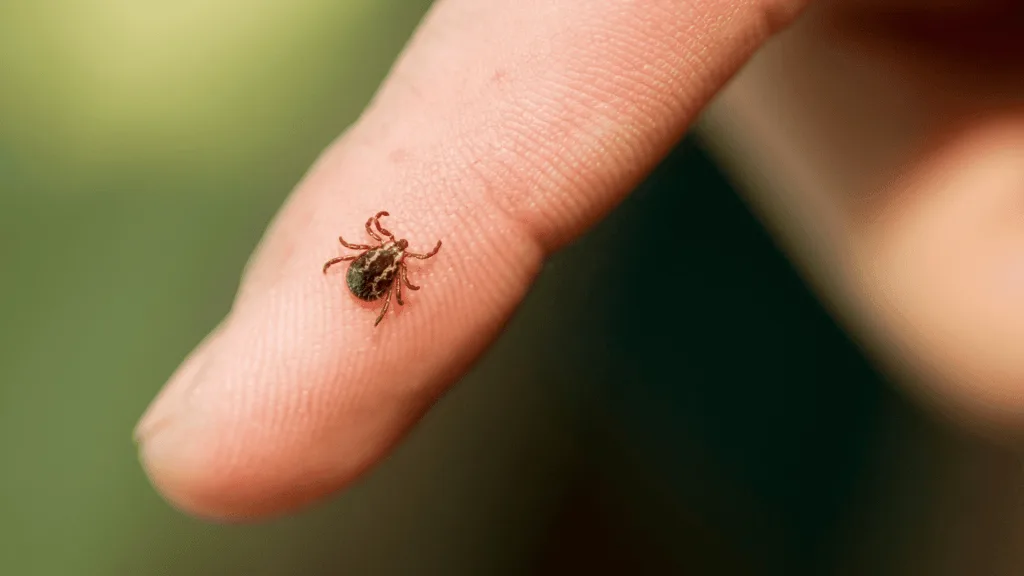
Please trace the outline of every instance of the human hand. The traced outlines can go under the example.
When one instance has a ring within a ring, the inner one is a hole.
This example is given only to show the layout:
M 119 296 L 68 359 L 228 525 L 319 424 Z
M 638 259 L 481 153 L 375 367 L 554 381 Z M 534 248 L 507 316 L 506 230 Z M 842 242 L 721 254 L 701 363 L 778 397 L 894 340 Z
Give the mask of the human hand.
M 144 464 L 155 485 L 171 501 L 188 512 L 212 518 L 239 520 L 289 512 L 345 487 L 385 455 L 445 389 L 454 383 L 495 339 L 536 276 L 545 257 L 585 231 L 630 192 L 677 141 L 709 100 L 764 41 L 791 21 L 807 2 L 800 0 L 546 0 L 512 1 L 440 0 L 364 115 L 318 162 L 286 203 L 248 267 L 232 312 L 179 368 L 137 429 Z M 340 278 L 323 278 L 321 264 L 340 253 L 337 235 L 358 234 L 368 216 L 386 208 L 393 231 L 424 250 L 439 238 L 445 242 L 441 254 L 411 271 L 423 289 L 410 297 L 410 307 L 373 328 L 374 311 L 355 304 Z

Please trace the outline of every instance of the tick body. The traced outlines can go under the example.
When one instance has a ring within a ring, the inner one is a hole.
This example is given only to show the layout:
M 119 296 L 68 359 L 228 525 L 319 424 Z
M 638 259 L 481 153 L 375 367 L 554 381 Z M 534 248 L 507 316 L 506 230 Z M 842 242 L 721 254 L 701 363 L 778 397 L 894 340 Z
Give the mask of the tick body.
M 436 255 L 442 245 L 440 240 L 430 252 L 423 254 L 408 251 L 408 242 L 404 239 L 396 239 L 392 233 L 382 227 L 379 221 L 381 217 L 390 215 L 385 211 L 381 211 L 366 221 L 366 232 L 375 240 L 377 245 L 352 244 L 339 237 L 339 242 L 348 249 L 361 250 L 360 254 L 333 258 L 324 264 L 323 271 L 326 275 L 329 268 L 335 264 L 346 261 L 351 261 L 346 276 L 347 285 L 352 294 L 361 300 L 371 302 L 383 299 L 382 309 L 374 324 L 375 327 L 382 321 L 388 311 L 393 294 L 398 304 L 403 306 L 402 291 L 403 284 L 410 290 L 419 290 L 419 286 L 415 286 L 409 281 L 406 263 L 406 258 L 426 259 Z

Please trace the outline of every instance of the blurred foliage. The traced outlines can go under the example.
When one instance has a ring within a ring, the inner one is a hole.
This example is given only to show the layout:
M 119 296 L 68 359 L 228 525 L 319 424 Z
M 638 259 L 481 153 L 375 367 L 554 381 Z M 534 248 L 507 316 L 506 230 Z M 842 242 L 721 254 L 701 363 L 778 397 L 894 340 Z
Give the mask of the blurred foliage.
M 173 2 L 83 1 L 0 2 L 0 420 L 0 532 L 0 574 L 81 575 L 156 574 L 172 564 L 177 574 L 211 570 L 206 551 L 181 544 L 213 530 L 186 520 L 159 499 L 139 468 L 130 431 L 150 400 L 181 359 L 227 310 L 245 260 L 277 207 L 319 152 L 359 115 L 429 4 L 427 0 L 294 0 L 184 0 Z M 219 549 L 220 561 L 254 572 L 291 573 L 295 560 L 277 548 Z M 234 537 L 218 531 L 218 538 L 202 538 L 210 547 Z

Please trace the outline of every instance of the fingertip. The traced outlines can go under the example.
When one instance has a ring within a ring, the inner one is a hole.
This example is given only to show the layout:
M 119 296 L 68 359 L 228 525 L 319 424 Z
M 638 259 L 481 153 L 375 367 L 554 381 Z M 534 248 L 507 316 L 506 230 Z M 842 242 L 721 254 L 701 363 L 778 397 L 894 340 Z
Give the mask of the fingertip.
M 216 462 L 208 462 L 208 466 L 196 467 L 183 467 L 181 462 L 172 462 L 154 455 L 144 446 L 140 451 L 140 460 L 150 482 L 165 501 L 174 508 L 190 516 L 211 522 L 242 523 L 260 521 L 279 516 L 304 507 L 333 492 L 335 488 L 328 484 L 317 485 L 298 483 L 281 484 L 280 479 L 256 474 L 241 475 L 232 472 Z
M 183 413 L 180 418 L 140 444 L 139 459 L 149 479 L 158 492 L 171 506 L 193 517 L 214 522 L 250 522 L 268 519 L 299 510 L 336 492 L 355 479 L 372 459 L 372 449 L 363 455 L 347 450 L 333 450 L 328 443 L 253 441 L 251 431 L 220 415 L 214 418 L 194 413 Z

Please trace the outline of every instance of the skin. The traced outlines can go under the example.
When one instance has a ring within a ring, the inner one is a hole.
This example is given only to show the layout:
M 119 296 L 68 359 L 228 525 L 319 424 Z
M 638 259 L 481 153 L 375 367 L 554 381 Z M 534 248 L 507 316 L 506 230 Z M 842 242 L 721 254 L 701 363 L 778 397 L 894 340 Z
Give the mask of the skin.
M 183 364 L 145 414 L 136 431 L 143 463 L 156 488 L 172 503 L 190 514 L 218 520 L 251 520 L 294 511 L 346 487 L 387 454 L 445 389 L 453 384 L 491 344 L 526 293 L 547 256 L 588 229 L 628 194 L 672 147 L 714 95 L 765 41 L 788 25 L 808 4 L 801 0 L 439 0 L 360 120 L 324 153 L 286 203 L 253 256 L 231 312 Z M 985 397 L 1003 413 L 1017 413 L 1023 404 L 1016 374 L 1024 375 L 1024 359 L 956 351 L 958 342 L 1003 341 L 1024 333 L 1023 299 L 997 274 L 982 274 L 959 254 L 942 263 L 960 282 L 956 291 L 903 280 L 900 251 L 961 244 L 1000 250 L 987 256 L 988 271 L 1024 252 L 1019 220 L 985 228 L 960 222 L 947 211 L 968 211 L 970 224 L 1019 208 L 1021 155 L 1012 162 L 992 152 L 994 143 L 1009 141 L 1024 149 L 1024 124 L 1013 116 L 990 116 L 976 130 L 951 115 L 945 146 L 923 146 L 904 160 L 913 176 L 890 185 L 921 201 L 898 203 L 883 217 L 838 232 L 861 274 L 847 274 L 840 288 L 869 302 L 879 293 L 891 298 L 877 309 L 879 332 L 908 347 L 907 355 L 930 359 L 929 370 L 942 377 L 936 393 L 993 392 Z M 337 233 L 357 229 L 383 205 L 401 218 L 402 237 L 443 240 L 448 250 L 418 266 L 416 309 L 385 329 L 374 329 L 365 309 L 319 271 L 325 261 L 337 255 Z M 914 312 L 915 333 L 941 330 L 946 339 L 901 340 L 902 301 Z M 966 361 L 1011 376 L 999 380 L 960 378 Z M 846 20 L 852 4 L 859 18 L 896 2 L 848 2 L 835 15 Z M 978 316 L 960 312 L 982 303 L 996 311 L 1004 304 L 1012 314 Z M 912 33 L 877 25 L 873 37 L 903 38 Z M 865 207 L 837 202 L 838 209 L 854 223 Z M 967 108 L 984 96 L 965 89 L 957 105 Z M 948 3 L 906 2 L 915 10 L 943 10 Z M 938 62 L 951 57 L 937 44 L 924 44 Z M 943 175 L 949 165 L 971 165 L 951 179 Z M 902 73 L 921 73 L 911 62 Z

